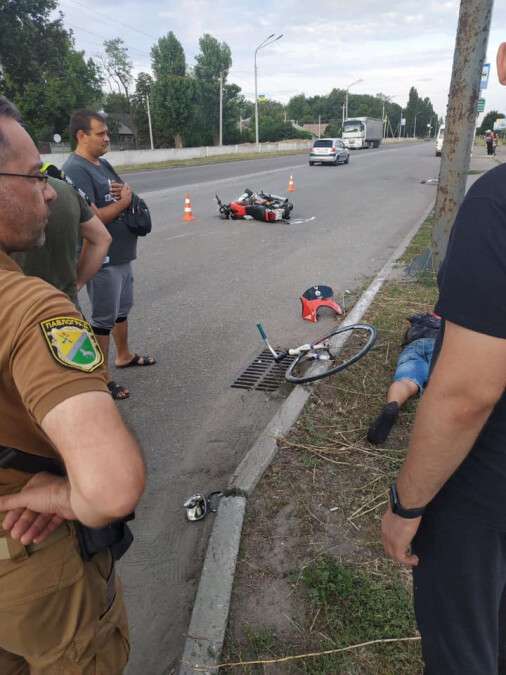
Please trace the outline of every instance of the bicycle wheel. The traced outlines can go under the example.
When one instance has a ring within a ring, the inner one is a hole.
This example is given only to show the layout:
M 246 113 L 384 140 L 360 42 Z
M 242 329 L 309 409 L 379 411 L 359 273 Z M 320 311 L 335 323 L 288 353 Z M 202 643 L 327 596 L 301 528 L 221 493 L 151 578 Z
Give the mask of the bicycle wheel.
M 286 381 L 296 384 L 302 384 L 316 381 L 330 376 L 344 370 L 363 357 L 372 348 L 377 338 L 377 330 L 369 324 L 353 324 L 351 325 L 337 328 L 327 335 L 311 345 L 311 350 L 298 356 L 288 368 L 285 374 Z M 319 362 L 329 364 L 325 370 L 315 373 L 311 365 Z M 336 336 L 348 333 L 351 334 L 340 339 Z M 344 344 L 351 340 L 351 345 Z

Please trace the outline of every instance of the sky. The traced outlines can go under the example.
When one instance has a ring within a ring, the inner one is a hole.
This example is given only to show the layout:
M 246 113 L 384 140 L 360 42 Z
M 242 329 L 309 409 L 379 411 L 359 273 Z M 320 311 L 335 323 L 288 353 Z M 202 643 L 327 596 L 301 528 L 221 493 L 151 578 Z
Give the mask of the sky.
M 307 96 L 328 94 L 334 87 L 344 89 L 357 80 L 363 80 L 350 88 L 350 93 L 371 94 L 383 93 L 402 106 L 406 104 L 410 87 L 415 85 L 420 96 L 430 98 L 437 113 L 444 117 L 447 105 L 460 0 L 390 0 L 317 0 L 311 3 L 300 0 L 180 0 L 176 2 L 169 0 L 60 0 L 59 9 L 64 13 L 64 25 L 73 30 L 76 47 L 94 58 L 103 52 L 103 40 L 121 36 L 128 48 L 135 74 L 141 71 L 150 72 L 150 49 L 157 39 L 172 30 L 184 48 L 188 65 L 192 66 L 199 50 L 198 39 L 207 32 L 230 46 L 233 64 L 227 81 L 238 84 L 247 98 L 254 99 L 254 50 L 270 33 L 283 34 L 281 39 L 258 52 L 258 93 L 285 103 L 293 96 L 303 93 Z M 506 89 L 497 83 L 495 60 L 498 45 L 506 39 L 506 1 L 495 0 L 486 61 L 492 63 L 488 87 L 483 93 L 486 103 L 485 111 L 497 110 L 506 114 Z

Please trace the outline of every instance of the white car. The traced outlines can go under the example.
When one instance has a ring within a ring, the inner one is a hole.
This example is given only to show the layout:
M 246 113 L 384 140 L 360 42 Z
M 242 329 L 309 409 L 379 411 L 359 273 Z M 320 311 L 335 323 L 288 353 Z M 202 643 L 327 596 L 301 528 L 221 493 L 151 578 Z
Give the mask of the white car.
M 436 149 L 435 153 L 436 157 L 440 157 L 441 156 L 444 139 L 444 132 L 445 128 L 443 124 L 439 129 L 436 140 Z
M 309 165 L 312 166 L 316 163 L 337 165 L 341 163 L 348 164 L 350 156 L 349 150 L 345 146 L 341 138 L 321 138 L 315 140 L 310 151 L 309 161 Z

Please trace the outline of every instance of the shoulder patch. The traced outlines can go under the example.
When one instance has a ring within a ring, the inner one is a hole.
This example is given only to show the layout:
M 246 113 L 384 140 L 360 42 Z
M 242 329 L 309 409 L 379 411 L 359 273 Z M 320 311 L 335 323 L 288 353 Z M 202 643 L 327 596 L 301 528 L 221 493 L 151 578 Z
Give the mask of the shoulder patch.
M 61 316 L 40 322 L 40 326 L 49 348 L 51 354 L 55 360 L 63 366 L 91 373 L 104 363 L 104 358 L 89 322 L 73 317 Z

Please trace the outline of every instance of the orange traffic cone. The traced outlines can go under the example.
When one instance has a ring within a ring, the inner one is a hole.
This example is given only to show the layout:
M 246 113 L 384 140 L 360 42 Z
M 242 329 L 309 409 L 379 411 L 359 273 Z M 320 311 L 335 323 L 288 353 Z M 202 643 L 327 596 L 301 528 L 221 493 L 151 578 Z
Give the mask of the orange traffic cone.
M 184 204 L 184 208 L 183 221 L 192 221 L 194 218 L 192 212 L 192 207 L 190 197 L 188 193 L 186 193 L 185 196 Z
M 295 184 L 293 178 L 293 176 L 290 176 L 288 186 L 288 192 L 295 192 L 296 188 L 295 189 Z

